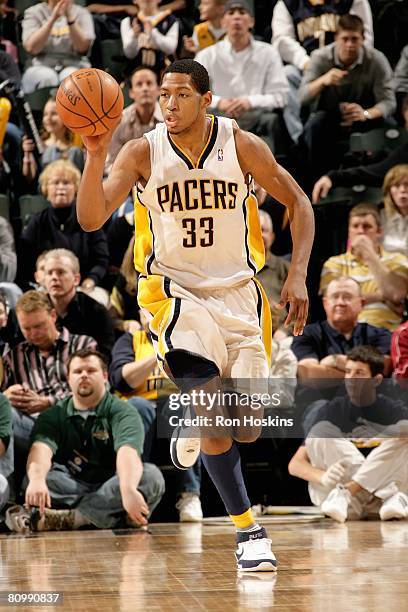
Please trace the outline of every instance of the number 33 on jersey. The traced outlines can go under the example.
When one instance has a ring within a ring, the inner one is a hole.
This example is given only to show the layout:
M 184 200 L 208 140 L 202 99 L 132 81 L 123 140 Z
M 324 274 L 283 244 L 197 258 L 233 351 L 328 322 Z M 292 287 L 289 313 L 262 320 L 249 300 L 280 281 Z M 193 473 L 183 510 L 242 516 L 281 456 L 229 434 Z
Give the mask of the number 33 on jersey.
M 252 277 L 263 267 L 265 258 L 256 199 L 251 178 L 244 177 L 237 159 L 232 120 L 210 116 L 211 126 L 208 140 L 196 164 L 191 161 L 185 152 L 175 145 L 164 124 L 158 124 L 154 130 L 145 134 L 150 146 L 151 176 L 143 191 L 138 189 L 135 201 L 135 268 L 144 275 L 159 274 L 167 277 L 186 287 L 195 288 L 212 288 L 233 286 Z

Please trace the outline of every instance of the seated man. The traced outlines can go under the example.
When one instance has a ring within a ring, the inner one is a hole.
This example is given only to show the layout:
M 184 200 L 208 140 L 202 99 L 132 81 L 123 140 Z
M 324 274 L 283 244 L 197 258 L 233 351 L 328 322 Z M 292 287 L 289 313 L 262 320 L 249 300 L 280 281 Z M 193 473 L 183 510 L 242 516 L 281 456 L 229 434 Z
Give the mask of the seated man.
M 323 297 L 323 304 L 327 319 L 306 325 L 302 336 L 293 337 L 292 349 L 298 360 L 298 376 L 301 380 L 320 379 L 339 379 L 344 378 L 348 352 L 356 346 L 369 345 L 378 349 L 385 357 L 385 367 L 386 373 L 390 373 L 391 367 L 389 354 L 390 350 L 391 334 L 387 329 L 373 326 L 368 323 L 359 323 L 358 318 L 363 309 L 364 301 L 359 283 L 351 277 L 341 277 L 331 280 L 325 289 Z
M 26 341 L 6 350 L 3 357 L 4 377 L 2 388 L 13 409 L 13 426 L 15 446 L 22 452 L 28 451 L 30 434 L 38 414 L 71 394 L 68 384 L 66 365 L 69 355 L 79 349 L 86 347 L 96 348 L 96 341 L 89 336 L 72 334 L 64 327 L 59 331 L 56 326 L 57 314 L 47 295 L 41 291 L 30 290 L 21 296 L 16 305 L 16 312 L 21 331 Z
M 10 440 L 12 433 L 12 420 L 10 404 L 4 394 L 0 393 L 0 511 L 7 502 L 10 494 L 9 484 L 7 478 L 13 471 L 13 453 L 12 444 L 10 444 Z
M 364 46 L 364 22 L 356 15 L 345 14 L 338 20 L 335 42 L 313 52 L 303 77 L 299 94 L 302 103 L 310 106 L 312 112 L 305 126 L 303 136 L 307 148 L 309 167 L 316 179 L 330 169 L 338 167 L 344 153 L 339 146 L 334 147 L 332 142 L 347 137 L 350 131 L 368 131 L 383 124 L 384 119 L 392 116 L 396 108 L 396 101 L 392 83 L 393 74 L 387 59 L 380 51 Z
M 313 504 L 320 506 L 323 513 L 342 523 L 348 518 L 361 518 L 369 512 L 379 512 L 381 520 L 408 518 L 408 476 L 406 468 L 408 457 L 408 444 L 406 438 L 398 438 L 399 434 L 407 436 L 408 427 L 408 410 L 403 404 L 377 392 L 376 387 L 382 382 L 383 358 L 380 352 L 370 346 L 359 346 L 351 350 L 346 363 L 345 382 L 347 395 L 336 398 L 320 410 L 315 424 L 301 447 L 296 452 L 289 464 L 289 473 L 309 482 L 309 493 Z M 358 448 L 370 453 L 366 457 Z
M 110 359 L 110 353 L 114 343 L 114 330 L 113 323 L 106 308 L 95 300 L 84 293 L 77 291 L 80 280 L 80 268 L 78 258 L 70 251 L 66 249 L 53 249 L 47 252 L 44 265 L 44 285 L 58 316 L 57 325 L 66 327 L 71 333 L 82 334 L 88 334 L 96 340 L 99 350 Z
M 140 416 L 130 405 L 105 391 L 108 378 L 107 365 L 102 354 L 88 348 L 71 355 L 67 364 L 69 385 L 73 395 L 39 416 L 32 434 L 32 445 L 27 464 L 27 485 L 25 493 L 25 501 L 30 510 L 14 506 L 6 513 L 6 524 L 14 531 L 32 530 L 41 531 L 75 529 L 85 525 L 91 525 L 104 529 L 114 528 L 126 523 L 142 527 L 164 494 L 164 480 L 158 468 L 151 464 L 143 464 L 140 458 L 143 445 L 143 426 Z
M 146 435 L 144 448 L 143 459 L 147 461 L 150 457 L 154 433 L 153 430 L 156 426 L 156 410 L 163 410 L 161 402 L 164 398 L 164 391 L 159 401 L 159 391 L 162 387 L 166 377 L 158 365 L 151 339 L 147 317 L 140 310 L 140 319 L 144 328 L 132 334 L 126 331 L 116 342 L 112 351 L 112 361 L 110 367 L 110 381 L 114 389 L 123 397 L 133 404 L 141 415 Z M 203 517 L 200 500 L 201 470 L 201 463 L 199 460 L 193 467 L 177 472 L 178 490 L 179 499 L 176 505 L 179 512 L 180 522 L 200 522 Z
M 348 248 L 346 252 L 329 258 L 323 265 L 319 290 L 323 294 L 331 280 L 346 276 L 354 279 L 360 284 L 364 305 L 358 316 L 358 321 L 368 323 L 375 326 L 384 327 L 392 331 L 402 321 L 403 305 L 407 293 L 408 283 L 408 259 L 404 254 L 385 251 L 380 243 L 382 232 L 380 215 L 376 207 L 370 204 L 360 204 L 352 208 L 349 215 L 348 238 Z
M 240 127 L 265 138 L 272 150 L 276 149 L 276 138 L 279 128 L 279 117 L 274 111 L 282 109 L 287 105 L 289 88 L 278 52 L 269 44 L 254 40 L 250 31 L 254 24 L 252 12 L 245 0 L 229 0 L 225 6 L 224 24 L 228 33 L 225 39 L 199 52 L 195 59 L 206 68 L 209 74 L 213 91 L 212 106 L 216 112 L 236 119 Z

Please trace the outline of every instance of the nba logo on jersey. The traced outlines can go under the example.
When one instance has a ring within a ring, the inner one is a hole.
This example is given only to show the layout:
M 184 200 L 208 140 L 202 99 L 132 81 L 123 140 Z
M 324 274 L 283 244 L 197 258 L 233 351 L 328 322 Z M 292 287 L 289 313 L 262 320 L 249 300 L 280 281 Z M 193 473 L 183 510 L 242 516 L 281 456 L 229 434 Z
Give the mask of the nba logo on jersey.
M 218 161 L 223 161 L 223 149 L 218 149 L 217 152 L 217 157 Z

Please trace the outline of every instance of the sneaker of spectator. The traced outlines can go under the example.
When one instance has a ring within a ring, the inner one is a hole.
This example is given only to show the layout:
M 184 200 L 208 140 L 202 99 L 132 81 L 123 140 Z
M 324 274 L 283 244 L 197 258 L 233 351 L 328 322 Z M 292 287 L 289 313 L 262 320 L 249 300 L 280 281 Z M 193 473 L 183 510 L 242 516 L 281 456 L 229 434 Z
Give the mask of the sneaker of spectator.
M 24 49 L 30 56 L 29 65 L 25 70 L 22 77 L 22 86 L 25 93 L 31 93 L 39 88 L 50 87 L 58 87 L 60 82 L 67 76 L 77 69 L 91 67 L 87 55 L 95 38 L 94 28 L 91 16 L 86 8 L 75 4 L 72 0 L 49 0 L 29 7 L 25 10 L 22 25 L 22 41 Z
M 202 522 L 203 514 L 199 495 L 195 493 L 185 492 L 181 494 L 181 496 L 176 504 L 176 508 L 179 513 L 179 522 Z

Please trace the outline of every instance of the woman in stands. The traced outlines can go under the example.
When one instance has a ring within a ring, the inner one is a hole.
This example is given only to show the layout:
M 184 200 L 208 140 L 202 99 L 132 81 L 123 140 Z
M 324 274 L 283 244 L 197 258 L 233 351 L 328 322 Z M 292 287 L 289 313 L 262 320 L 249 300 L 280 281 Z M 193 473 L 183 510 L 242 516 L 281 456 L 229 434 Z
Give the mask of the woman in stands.
M 74 136 L 72 132 L 64 126 L 57 112 L 55 98 L 50 98 L 47 102 L 44 108 L 42 122 L 43 126 L 42 137 L 45 149 L 41 157 L 40 168 L 38 165 L 34 155 L 34 150 L 35 146 L 33 140 L 24 136 L 22 145 L 23 151 L 23 164 L 22 173 L 28 183 L 32 184 L 38 177 L 39 172 L 48 164 L 59 159 L 68 159 L 82 172 L 84 164 L 84 157 L 83 150 L 79 147 L 74 145 Z
M 408 253 L 408 164 L 400 164 L 395 166 L 387 172 L 383 183 L 384 209 L 382 212 L 383 218 L 383 246 L 388 251 L 397 251 L 403 253 Z

